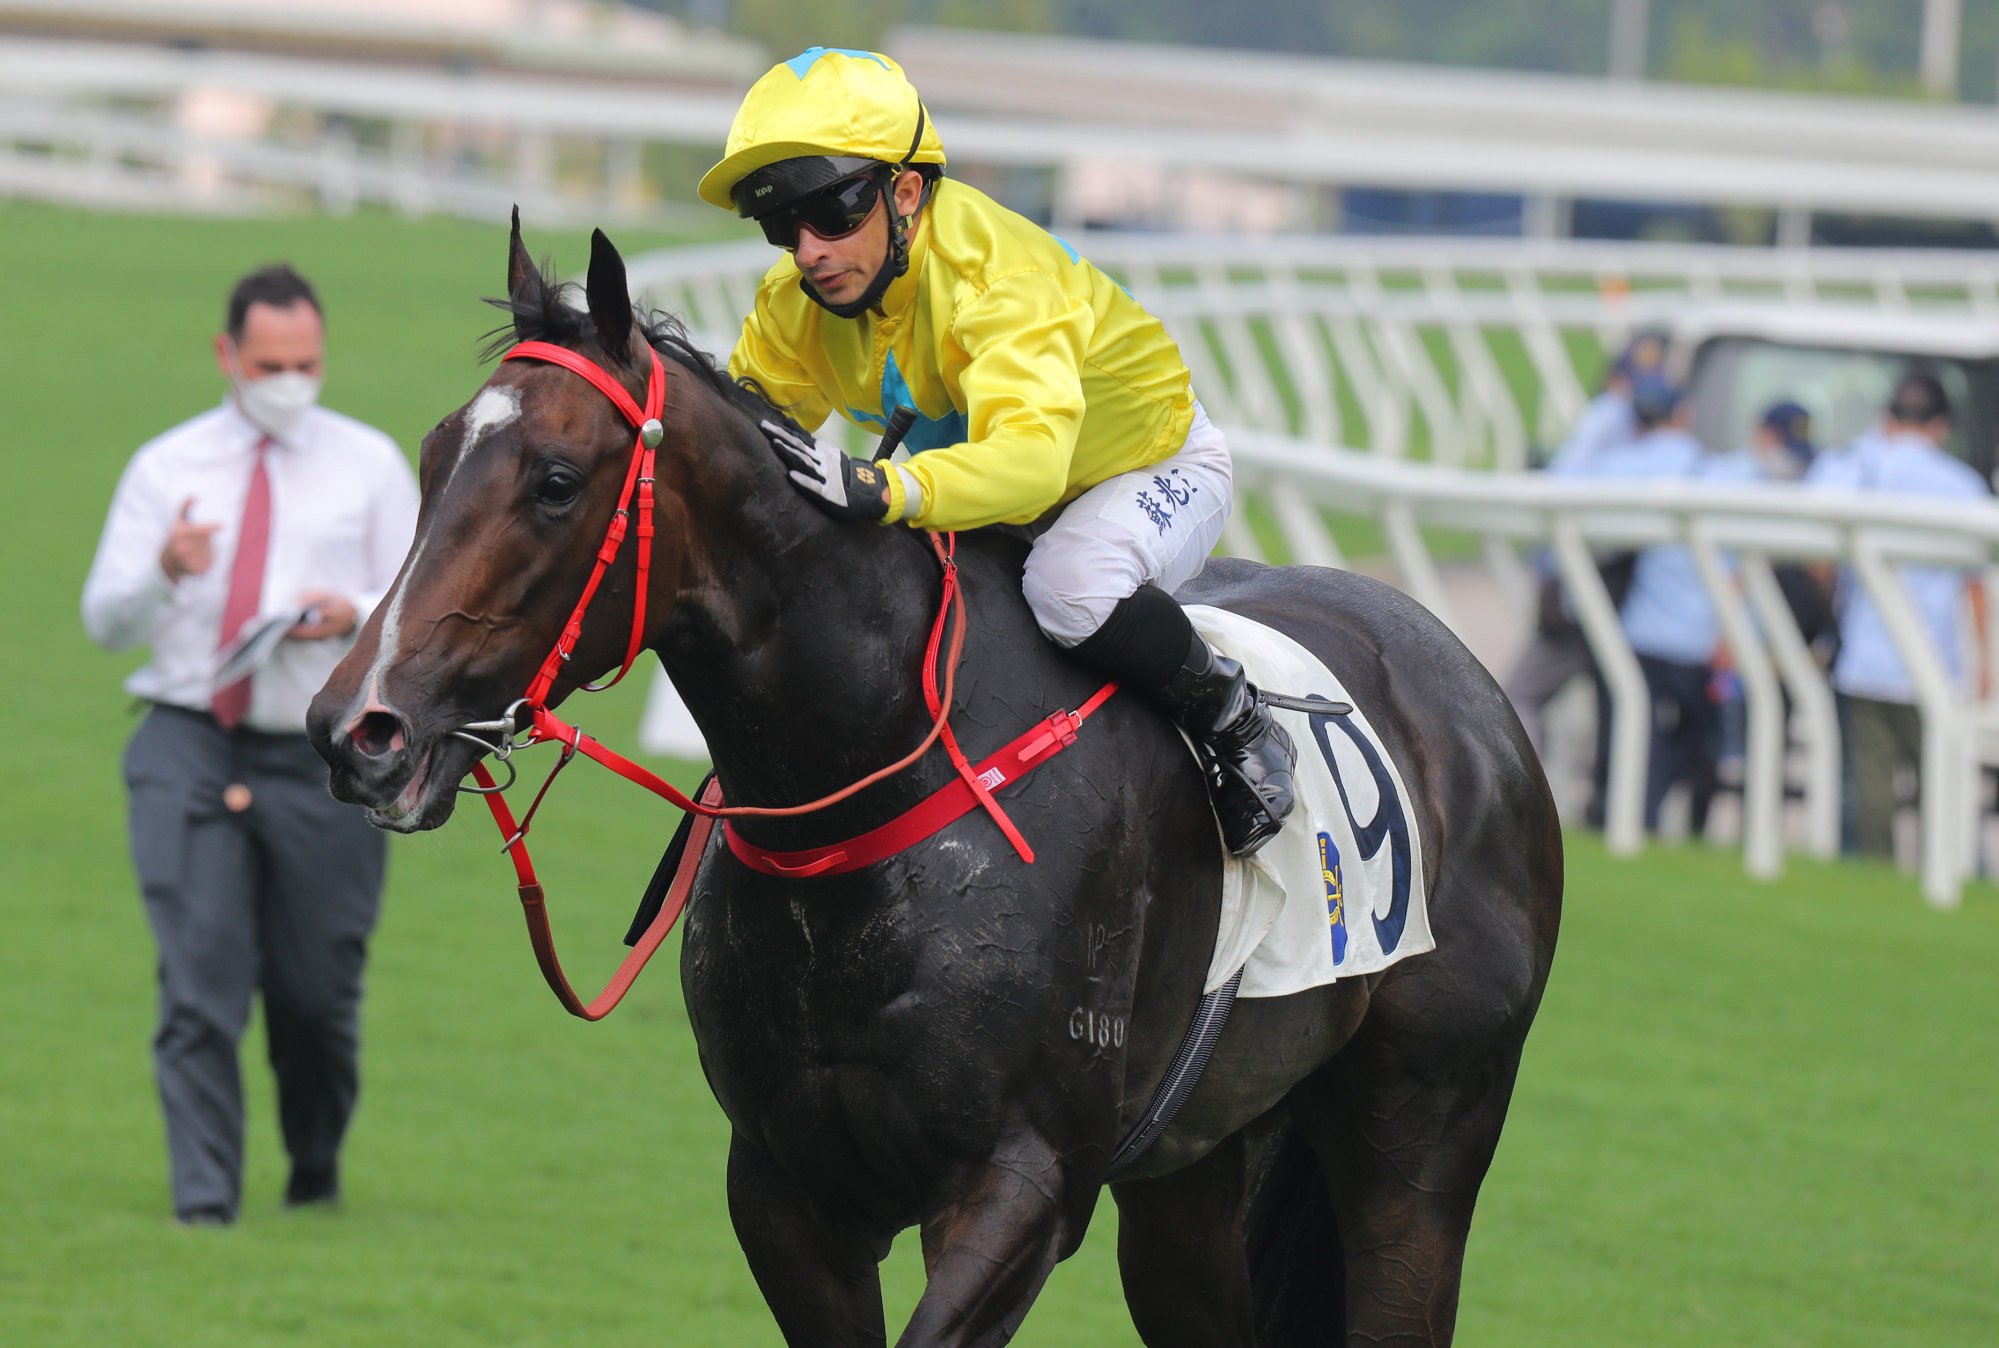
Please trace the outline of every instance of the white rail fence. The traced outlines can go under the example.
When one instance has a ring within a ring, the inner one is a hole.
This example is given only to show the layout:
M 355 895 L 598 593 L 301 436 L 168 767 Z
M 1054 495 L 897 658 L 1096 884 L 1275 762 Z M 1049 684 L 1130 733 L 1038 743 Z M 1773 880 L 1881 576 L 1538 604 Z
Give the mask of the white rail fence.
M 1599 483 L 1408 464 L 1252 431 L 1233 433 L 1238 489 L 1320 510 L 1381 520 L 1404 588 L 1454 627 L 1459 623 L 1423 531 L 1433 527 L 1474 532 L 1526 625 L 1529 596 L 1518 548 L 1536 544 L 1550 548 L 1611 692 L 1610 775 L 1605 834 L 1613 852 L 1640 850 L 1652 703 L 1594 560 L 1600 552 L 1678 542 L 1690 548 L 1742 678 L 1747 714 L 1743 841 L 1747 871 L 1762 878 L 1779 873 L 1786 844 L 1784 806 L 1789 742 L 1802 749 L 1803 844 L 1814 856 L 1833 857 L 1839 847 L 1840 751 L 1834 699 L 1824 673 L 1813 660 L 1770 569 L 1774 561 L 1816 561 L 1842 564 L 1879 605 L 1917 688 L 1922 734 L 1920 853 L 1923 891 L 1933 904 L 1954 905 L 1964 880 L 1976 871 L 1981 769 L 1999 758 L 1999 703 L 1969 697 L 1950 677 L 1897 573 L 1902 563 L 1945 565 L 1983 573 L 1999 562 L 1999 504 L 1940 502 L 1785 486 L 1684 483 Z
M 1634 330 L 1665 323 L 1690 304 L 1758 298 L 1999 316 L 1999 254 L 1423 239 L 1283 238 L 1260 240 L 1095 233 L 1074 235 L 1075 247 L 1128 285 L 1176 336 L 1206 408 L 1222 423 L 1456 466 L 1518 468 L 1535 447 L 1557 444 L 1600 378 L 1607 358 Z M 682 317 L 717 353 L 726 351 L 774 254 L 762 241 L 659 252 L 634 260 L 634 290 Z

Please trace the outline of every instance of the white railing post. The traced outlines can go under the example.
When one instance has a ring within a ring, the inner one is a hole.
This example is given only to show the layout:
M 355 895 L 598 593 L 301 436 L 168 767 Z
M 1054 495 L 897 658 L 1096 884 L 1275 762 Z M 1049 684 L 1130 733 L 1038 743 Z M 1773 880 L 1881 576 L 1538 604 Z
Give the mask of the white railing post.
M 1746 871 L 1759 879 L 1774 879 L 1783 869 L 1782 829 L 1784 716 L 1780 686 L 1746 607 L 1708 526 L 1697 516 L 1689 521 L 1688 542 L 1702 585 L 1715 609 L 1744 693 L 1747 717 L 1743 793 L 1743 841 Z
M 1828 860 L 1839 856 L 1841 824 L 1841 745 L 1836 705 L 1829 684 L 1805 642 L 1765 556 L 1747 550 L 1737 557 L 1745 592 L 1793 702 L 1805 751 L 1804 802 L 1806 848 L 1811 855 Z
M 1631 855 L 1642 849 L 1644 838 L 1644 798 L 1649 759 L 1649 736 L 1652 714 L 1650 694 L 1638 661 L 1623 633 L 1619 616 L 1598 571 L 1596 561 L 1574 517 L 1558 514 L 1552 529 L 1553 553 L 1578 620 L 1608 686 L 1611 705 L 1611 725 L 1598 731 L 1610 735 L 1609 773 L 1604 815 L 1606 845 L 1613 855 Z
M 1407 591 L 1454 631 L 1462 631 L 1437 568 L 1409 505 L 1400 501 L 1387 504 L 1381 509 L 1381 522 L 1393 557 L 1404 580 Z
M 1934 905 L 1947 908 L 1959 905 L 1965 868 L 1962 822 L 1971 806 L 1963 797 L 1964 777 L 1956 757 L 1971 746 L 1960 744 L 1961 727 L 1956 694 L 1901 578 L 1887 560 L 1879 542 L 1864 529 L 1856 532 L 1852 558 L 1854 570 L 1873 600 L 1915 686 L 1922 722 L 1921 788 L 1921 873 L 1925 897 Z

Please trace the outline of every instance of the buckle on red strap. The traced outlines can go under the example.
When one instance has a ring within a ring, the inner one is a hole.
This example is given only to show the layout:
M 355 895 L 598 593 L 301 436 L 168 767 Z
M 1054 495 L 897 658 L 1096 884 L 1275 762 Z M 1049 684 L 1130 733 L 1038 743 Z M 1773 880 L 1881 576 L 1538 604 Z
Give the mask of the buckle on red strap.
M 1080 718 L 1067 710 L 1060 710 L 1047 719 L 1048 728 L 1065 748 L 1075 744 Z

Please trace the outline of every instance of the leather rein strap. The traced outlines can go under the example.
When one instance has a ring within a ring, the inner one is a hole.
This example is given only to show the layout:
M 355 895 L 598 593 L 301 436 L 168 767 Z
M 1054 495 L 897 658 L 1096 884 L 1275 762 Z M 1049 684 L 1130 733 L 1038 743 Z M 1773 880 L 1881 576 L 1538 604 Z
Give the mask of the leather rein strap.
M 764 874 L 797 878 L 845 873 L 882 860 L 936 833 L 975 808 L 984 808 L 1024 861 L 1033 862 L 1033 851 L 992 794 L 1002 785 L 1018 780 L 1074 742 L 1082 723 L 1115 693 L 1117 684 L 1106 683 L 1074 712 L 1060 710 L 975 766 L 965 757 L 948 722 L 969 617 L 955 561 L 955 535 L 928 535 L 943 574 L 939 608 L 926 645 L 922 688 L 934 723 L 922 742 L 900 760 L 816 801 L 789 807 L 726 807 L 718 780 L 696 800 L 556 716 L 546 705 L 547 695 L 574 651 L 587 610 L 626 536 L 636 497 L 638 551 L 633 620 L 623 665 L 607 683 L 581 685 L 587 693 L 609 688 L 626 677 L 642 648 L 654 529 L 655 453 L 663 438 L 665 379 L 661 358 L 653 350 L 644 407 L 612 376 L 586 357 L 548 342 L 519 342 L 501 358 L 541 360 L 573 371 L 605 394 L 638 433 L 621 495 L 592 572 L 572 615 L 515 710 L 532 718 L 526 739 L 503 727 L 494 755 L 503 762 L 515 749 L 550 740 L 564 745 L 561 754 L 518 823 L 484 761 L 471 768 L 516 870 L 519 894 L 537 962 L 554 995 L 571 1014 L 595 1022 L 616 1007 L 683 911 L 716 821 L 734 817 L 789 817 L 819 811 L 913 765 L 941 738 L 958 777 L 898 817 L 851 840 L 805 851 L 781 852 L 757 847 L 723 822 L 728 848 L 743 864 Z M 659 911 L 602 992 L 586 1005 L 571 987 L 556 954 L 544 894 L 526 844 L 528 829 L 557 774 L 580 753 L 698 817 Z M 953 630 L 938 678 L 947 617 Z

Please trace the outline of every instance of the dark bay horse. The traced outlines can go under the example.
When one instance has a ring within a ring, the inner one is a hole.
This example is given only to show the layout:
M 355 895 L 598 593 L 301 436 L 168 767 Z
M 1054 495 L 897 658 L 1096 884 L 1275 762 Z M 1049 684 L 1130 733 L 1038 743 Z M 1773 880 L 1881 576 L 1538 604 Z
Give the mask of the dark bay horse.
M 733 1130 L 727 1173 L 728 1210 L 753 1272 L 788 1343 L 820 1347 L 886 1343 L 877 1267 L 897 1231 L 920 1225 L 928 1283 L 900 1344 L 987 1345 L 1010 1339 L 1055 1265 L 1081 1242 L 1115 1149 L 1165 1074 L 1199 999 L 1216 934 L 1222 851 L 1197 764 L 1179 737 L 1139 697 L 1116 695 L 1070 748 L 1002 797 L 1039 856 L 1027 866 L 979 812 L 890 859 L 848 874 L 789 880 L 752 872 L 713 839 L 687 912 L 681 974 L 703 1067 Z M 1496 683 L 1439 621 L 1399 591 L 1349 573 L 1215 561 L 1182 598 L 1243 612 L 1315 651 L 1366 709 L 1416 800 L 1437 948 L 1378 973 L 1291 997 L 1239 1001 L 1200 1084 L 1158 1144 L 1115 1182 L 1123 1290 L 1149 1345 L 1440 1344 L 1451 1340 L 1467 1233 L 1553 956 L 1563 876 L 1557 817 L 1537 761 Z M 668 411 L 658 462 L 659 523 L 644 633 L 705 734 L 730 803 L 782 806 L 819 797 L 904 754 L 930 728 L 916 673 L 937 595 L 938 566 L 912 530 L 834 524 L 794 492 L 756 425 L 771 409 L 688 347 L 672 322 L 634 314 L 621 258 L 597 235 L 580 313 L 532 265 L 515 226 L 507 286 L 516 335 L 582 352 L 641 395 L 653 348 L 666 357 Z M 522 694 L 581 592 L 632 455 L 631 429 L 596 388 L 552 364 L 510 361 L 424 441 L 419 531 L 400 577 L 312 707 L 311 732 L 340 795 L 400 832 L 440 826 L 478 749 L 448 732 L 493 717 Z M 1019 594 L 1025 545 L 992 531 L 962 538 L 958 556 L 972 614 L 952 722 L 974 762 L 1098 686 L 1039 635 Z M 875 828 L 952 779 L 936 749 L 912 769 L 817 815 L 739 824 L 752 843 L 790 851 Z M 619 664 L 637 576 L 629 545 L 610 571 L 554 699 Z

